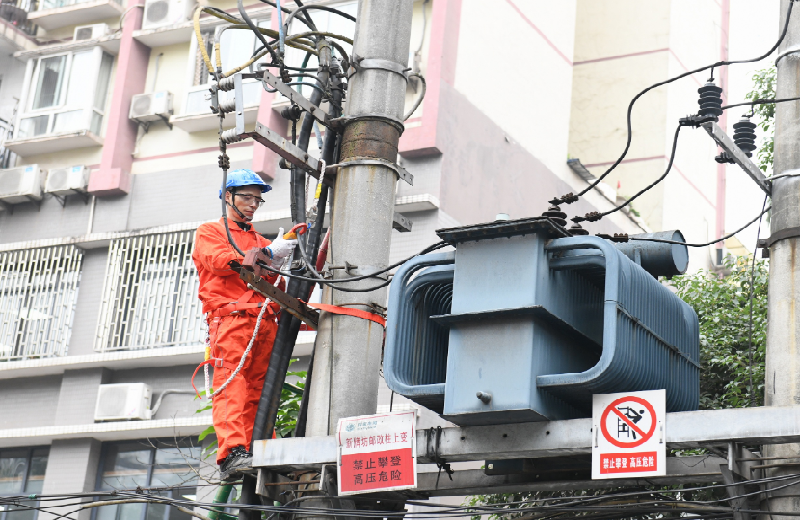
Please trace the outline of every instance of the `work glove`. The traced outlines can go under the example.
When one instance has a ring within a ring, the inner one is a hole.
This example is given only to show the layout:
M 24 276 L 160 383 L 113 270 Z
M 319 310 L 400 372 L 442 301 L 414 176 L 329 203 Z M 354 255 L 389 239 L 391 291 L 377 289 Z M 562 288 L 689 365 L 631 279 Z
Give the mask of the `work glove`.
M 297 239 L 288 239 L 284 237 L 284 229 L 280 227 L 278 236 L 269 246 L 264 248 L 263 250 L 266 255 L 271 258 L 271 267 L 280 270 L 283 266 L 287 258 L 291 256 L 294 249 L 297 244 Z

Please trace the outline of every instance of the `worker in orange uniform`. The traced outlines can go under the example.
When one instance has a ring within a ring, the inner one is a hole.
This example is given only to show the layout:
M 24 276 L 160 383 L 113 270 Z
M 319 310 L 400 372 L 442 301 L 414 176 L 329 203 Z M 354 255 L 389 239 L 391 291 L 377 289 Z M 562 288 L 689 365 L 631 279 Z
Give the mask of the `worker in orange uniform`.
M 214 367 L 213 388 L 218 390 L 230 379 L 227 386 L 220 393 L 213 396 L 212 417 L 218 441 L 217 459 L 223 479 L 236 474 L 238 470 L 253 465 L 250 450 L 254 421 L 277 329 L 276 317 L 279 307 L 248 288 L 228 263 L 232 260 L 243 260 L 228 241 L 222 218 L 220 222 L 202 224 L 197 230 L 193 259 L 199 274 L 199 295 L 208 324 L 212 363 Z M 243 252 L 258 247 L 271 259 L 271 267 L 279 269 L 291 254 L 297 241 L 284 239 L 282 231 L 272 243 L 255 231 L 250 223 L 256 210 L 263 204 L 262 194 L 272 189 L 252 170 L 238 169 L 228 174 L 225 196 L 228 224 L 233 239 Z M 232 378 L 253 335 L 258 315 L 264 304 L 269 306 L 262 318 L 256 338 L 240 372 Z M 277 275 L 265 277 L 271 283 L 276 283 Z

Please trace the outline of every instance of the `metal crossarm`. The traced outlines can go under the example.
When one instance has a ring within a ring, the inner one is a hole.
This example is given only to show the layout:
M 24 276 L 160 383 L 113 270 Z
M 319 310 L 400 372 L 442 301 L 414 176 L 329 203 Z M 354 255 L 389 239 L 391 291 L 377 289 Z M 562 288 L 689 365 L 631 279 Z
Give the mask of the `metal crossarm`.
M 329 115 L 323 110 L 314 104 L 291 87 L 265 69 L 263 72 L 263 81 L 276 89 L 293 103 L 297 105 L 305 111 L 310 114 L 320 123 L 329 127 Z
M 701 122 L 701 125 L 721 148 L 730 155 L 735 163 L 746 172 L 745 173 L 767 194 L 771 195 L 771 184 L 766 178 L 760 168 L 753 163 L 750 159 L 714 121 Z

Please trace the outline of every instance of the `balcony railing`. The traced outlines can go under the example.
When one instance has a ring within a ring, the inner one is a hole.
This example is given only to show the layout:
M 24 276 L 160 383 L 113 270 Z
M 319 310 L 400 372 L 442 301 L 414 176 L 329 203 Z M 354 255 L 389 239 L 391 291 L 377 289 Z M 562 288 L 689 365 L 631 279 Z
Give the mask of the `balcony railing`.
M 26 34 L 33 36 L 36 34 L 37 26 L 32 21 L 28 20 L 28 14 L 37 10 L 37 0 L 0 0 L 0 17 Z

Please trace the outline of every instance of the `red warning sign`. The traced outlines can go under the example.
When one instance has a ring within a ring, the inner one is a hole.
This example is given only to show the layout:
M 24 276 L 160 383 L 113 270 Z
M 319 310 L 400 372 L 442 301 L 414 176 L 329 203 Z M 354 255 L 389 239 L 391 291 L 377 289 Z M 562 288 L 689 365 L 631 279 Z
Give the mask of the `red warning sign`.
M 379 491 L 409 489 L 416 487 L 416 451 L 415 436 L 416 410 L 339 419 L 337 437 L 339 447 L 338 482 L 340 495 Z
M 593 460 L 592 473 L 594 479 L 613 478 L 621 473 L 627 476 L 649 476 L 665 474 L 665 458 L 666 454 L 664 438 L 665 398 L 665 390 L 658 390 L 631 393 L 598 395 L 593 396 Z
M 627 396 L 615 400 L 604 409 L 600 422 L 600 427 L 604 437 L 613 445 L 620 448 L 634 448 L 640 446 L 653 436 L 657 424 L 655 411 L 652 405 L 644 399 L 634 396 Z M 616 423 L 617 431 L 611 434 L 608 427 L 609 422 Z M 650 425 L 646 432 L 642 430 L 649 421 Z

